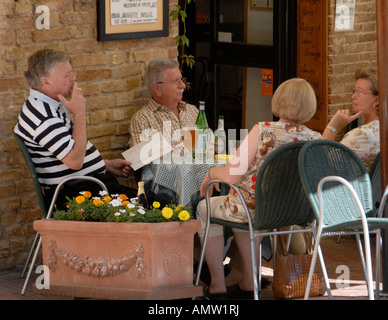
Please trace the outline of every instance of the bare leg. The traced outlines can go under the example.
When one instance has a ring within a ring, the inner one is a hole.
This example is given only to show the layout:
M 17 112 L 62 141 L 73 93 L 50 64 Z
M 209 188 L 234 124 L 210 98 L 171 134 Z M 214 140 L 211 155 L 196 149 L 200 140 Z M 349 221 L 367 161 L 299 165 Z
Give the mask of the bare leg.
M 252 261 L 249 232 L 234 232 L 235 239 L 236 245 L 239 251 L 242 260 L 243 268 L 242 277 L 240 281 L 239 285 L 242 290 L 250 291 L 254 290 L 253 284 Z M 261 238 L 256 237 L 255 240 L 255 249 L 257 253 L 259 243 Z
M 209 270 L 211 277 L 210 293 L 225 293 L 226 291 L 223 262 L 224 256 L 223 250 L 224 246 L 224 236 L 216 236 L 214 237 L 208 237 L 207 243 L 205 251 L 205 257 Z M 201 237 L 201 244 L 203 239 Z

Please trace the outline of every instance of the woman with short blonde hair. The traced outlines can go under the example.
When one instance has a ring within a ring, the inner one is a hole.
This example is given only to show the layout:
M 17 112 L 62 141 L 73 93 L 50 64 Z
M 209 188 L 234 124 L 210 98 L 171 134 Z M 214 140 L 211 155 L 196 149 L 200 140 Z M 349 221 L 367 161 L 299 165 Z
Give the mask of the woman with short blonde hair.
M 253 127 L 238 149 L 234 158 L 225 167 L 213 167 L 206 174 L 200 188 L 201 195 L 205 197 L 205 189 L 210 180 L 221 180 L 229 184 L 235 184 L 242 192 L 246 203 L 253 219 L 255 214 L 255 176 L 265 159 L 276 149 L 285 144 L 303 140 L 307 141 L 321 138 L 321 134 L 308 128 L 303 123 L 311 119 L 316 110 L 316 98 L 312 87 L 305 79 L 295 78 L 286 81 L 279 86 L 274 94 L 272 102 L 272 112 L 279 117 L 279 121 L 258 122 Z M 205 252 L 205 257 L 211 276 L 211 284 L 204 294 L 209 299 L 225 298 L 226 292 L 223 263 L 223 250 L 224 246 L 223 227 L 219 225 L 211 224 Z M 211 213 L 213 217 L 234 222 L 247 223 L 247 218 L 242 204 L 237 193 L 232 188 L 230 193 L 226 196 L 219 196 L 210 198 Z M 234 232 L 234 238 L 242 260 L 244 272 L 239 283 L 239 294 L 246 292 L 253 298 L 253 278 L 251 264 L 251 256 L 249 232 L 237 229 Z M 206 225 L 206 201 L 202 200 L 197 207 L 197 219 L 201 221 L 201 228 L 198 233 L 202 242 Z

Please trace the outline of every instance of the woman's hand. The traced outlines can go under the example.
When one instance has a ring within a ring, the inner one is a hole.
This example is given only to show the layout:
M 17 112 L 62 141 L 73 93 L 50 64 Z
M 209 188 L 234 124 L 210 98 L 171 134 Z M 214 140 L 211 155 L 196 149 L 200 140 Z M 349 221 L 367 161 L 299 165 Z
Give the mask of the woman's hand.
M 356 113 L 357 114 L 352 115 L 350 114 L 350 110 L 348 109 L 341 109 L 336 112 L 336 113 L 331 120 L 330 119 L 329 125 L 333 127 L 339 131 L 341 130 L 347 125 L 358 118 L 362 113 L 362 111 L 361 110 Z
M 200 195 L 203 197 L 205 197 L 206 193 L 206 187 L 211 180 L 216 180 L 210 178 L 210 169 L 205 175 L 205 176 L 201 184 L 200 191 Z M 213 191 L 214 186 L 218 192 L 219 191 L 220 191 L 219 183 L 216 183 L 211 186 L 210 187 L 209 192 L 209 196 L 211 196 Z

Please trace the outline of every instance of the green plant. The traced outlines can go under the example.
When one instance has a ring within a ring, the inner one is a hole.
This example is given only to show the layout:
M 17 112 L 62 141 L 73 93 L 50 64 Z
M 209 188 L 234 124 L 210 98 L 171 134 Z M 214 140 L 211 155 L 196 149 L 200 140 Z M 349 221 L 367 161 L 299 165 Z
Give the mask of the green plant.
M 176 9 L 171 11 L 170 14 L 174 22 L 177 19 L 181 21 L 182 25 L 183 33 L 179 34 L 175 37 L 175 41 L 179 51 L 179 59 L 181 70 L 184 63 L 191 68 L 195 65 L 195 57 L 192 55 L 188 55 L 186 52 L 190 42 L 186 35 L 186 25 L 187 11 L 187 7 L 192 1 L 195 2 L 195 0 L 183 0 L 183 8 L 180 4 L 175 5 Z
M 87 221 L 104 222 L 141 222 L 152 223 L 157 222 L 180 221 L 182 222 L 192 218 L 191 208 L 172 203 L 161 209 L 160 203 L 155 201 L 151 208 L 145 208 L 137 202 L 137 198 L 129 199 L 124 194 L 109 195 L 105 192 L 100 192 L 100 197 L 92 197 L 90 193 L 87 191 L 72 199 L 68 198 L 67 210 L 56 210 L 53 214 L 54 219 L 59 220 Z

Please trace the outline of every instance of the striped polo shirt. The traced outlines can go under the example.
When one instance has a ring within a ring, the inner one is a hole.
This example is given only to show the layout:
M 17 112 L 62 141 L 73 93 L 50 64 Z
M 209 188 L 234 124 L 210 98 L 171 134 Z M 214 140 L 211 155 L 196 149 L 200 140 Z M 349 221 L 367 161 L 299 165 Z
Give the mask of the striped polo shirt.
M 88 141 L 83 167 L 79 170 L 74 170 L 65 165 L 61 160 L 68 155 L 72 149 L 75 142 L 72 138 L 72 134 L 73 124 L 66 109 L 62 103 L 54 100 L 42 93 L 30 88 L 30 94 L 27 100 L 24 104 L 18 118 L 19 119 L 13 131 L 23 139 L 34 163 L 40 183 L 44 187 L 53 187 L 58 184 L 65 178 L 76 175 L 91 175 L 105 171 L 105 163 L 98 150 Z

